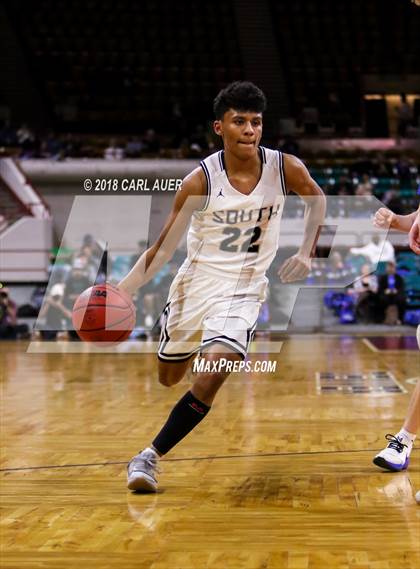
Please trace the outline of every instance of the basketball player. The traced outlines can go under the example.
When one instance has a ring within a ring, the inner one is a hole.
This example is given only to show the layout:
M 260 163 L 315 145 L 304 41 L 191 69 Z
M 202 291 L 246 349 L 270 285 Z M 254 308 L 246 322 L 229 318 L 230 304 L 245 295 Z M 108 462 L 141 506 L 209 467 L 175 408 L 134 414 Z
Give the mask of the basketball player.
M 133 458 L 128 465 L 128 488 L 133 491 L 156 492 L 158 461 L 200 423 L 209 412 L 216 394 L 228 376 L 234 363 L 245 358 L 265 294 L 267 279 L 265 274 L 277 251 L 281 214 L 287 190 L 295 192 L 305 201 L 306 209 L 303 242 L 297 254 L 286 260 L 278 272 L 283 283 L 304 279 L 310 271 L 312 250 L 325 214 L 325 199 L 322 192 L 299 159 L 258 145 L 261 139 L 266 98 L 262 91 L 251 82 L 235 82 L 223 89 L 214 100 L 214 130 L 222 139 L 224 149 L 209 156 L 185 178 L 175 198 L 173 208 L 158 239 L 139 259 L 128 275 L 120 282 L 119 287 L 132 294 L 149 280 L 171 257 L 185 229 L 189 226 L 187 242 L 188 254 L 171 286 L 167 304 L 163 313 L 163 324 L 158 353 L 158 380 L 165 386 L 176 385 L 183 377 L 197 352 L 212 366 L 212 371 L 195 373 L 192 387 L 175 405 L 163 427 L 149 446 Z M 226 367 L 219 366 L 226 361 Z
M 420 383 L 418 381 L 411 397 L 405 421 L 399 432 L 394 435 L 389 434 L 385 436 L 389 443 L 386 448 L 376 455 L 373 460 L 374 464 L 391 471 L 400 471 L 406 469 L 409 464 L 410 456 L 415 438 L 420 425 Z M 409 234 L 409 245 L 415 254 L 420 255 L 420 206 L 417 211 L 404 216 L 397 215 L 385 208 L 380 208 L 376 213 L 374 219 L 374 225 L 379 228 L 389 228 Z M 420 348 L 420 325 L 417 329 L 417 340 Z M 420 492 L 415 496 L 419 495 L 420 500 Z

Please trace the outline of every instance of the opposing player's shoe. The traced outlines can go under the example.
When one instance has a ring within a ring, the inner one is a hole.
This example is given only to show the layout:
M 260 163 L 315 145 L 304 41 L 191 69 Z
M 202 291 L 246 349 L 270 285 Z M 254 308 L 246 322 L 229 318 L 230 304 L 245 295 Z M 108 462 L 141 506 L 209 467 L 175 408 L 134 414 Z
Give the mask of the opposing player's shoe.
M 378 466 L 391 471 L 399 471 L 407 469 L 409 462 L 413 443 L 408 439 L 398 436 L 387 434 L 385 438 L 389 441 L 389 443 L 386 448 L 376 455 L 373 460 L 373 463 Z
M 158 465 L 159 456 L 152 449 L 147 448 L 140 453 L 132 458 L 127 467 L 127 488 L 135 492 L 156 492 L 158 484 L 156 478 L 156 473 L 160 472 Z

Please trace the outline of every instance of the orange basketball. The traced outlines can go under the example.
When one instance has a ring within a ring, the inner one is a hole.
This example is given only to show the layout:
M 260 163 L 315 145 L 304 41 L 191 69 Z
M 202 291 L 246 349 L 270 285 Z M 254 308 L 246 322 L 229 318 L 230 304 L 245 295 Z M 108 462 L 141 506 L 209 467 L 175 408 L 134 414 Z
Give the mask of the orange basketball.
M 89 342 L 99 343 L 103 346 L 119 343 L 127 339 L 135 326 L 136 318 L 135 308 L 130 296 L 126 293 L 107 283 L 93 286 L 82 292 L 76 300 L 73 307 L 72 320 L 74 328 L 82 340 Z

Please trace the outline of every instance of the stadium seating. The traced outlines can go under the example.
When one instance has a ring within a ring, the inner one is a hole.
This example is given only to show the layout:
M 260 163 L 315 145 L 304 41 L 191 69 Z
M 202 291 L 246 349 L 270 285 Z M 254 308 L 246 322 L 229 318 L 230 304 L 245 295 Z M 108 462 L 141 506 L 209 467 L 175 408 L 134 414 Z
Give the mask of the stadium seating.
M 118 127 L 117 132 L 128 132 L 140 127 L 170 130 L 173 126 L 174 105 L 178 103 L 188 111 L 193 126 L 211 113 L 211 102 L 215 91 L 230 81 L 243 76 L 231 2 L 216 0 L 210 3 L 181 2 L 145 0 L 141 2 L 100 0 L 75 0 L 71 2 L 48 0 L 32 3 L 17 1 L 7 3 L 10 18 L 23 44 L 36 80 L 55 115 L 55 127 L 61 129 L 96 132 L 109 132 Z M 216 12 L 219 37 L 215 39 L 213 32 Z
M 103 0 L 41 1 L 7 0 L 6 5 L 10 20 L 23 48 L 35 82 L 50 110 L 56 129 L 91 133 L 128 132 L 151 126 L 162 132 L 173 132 L 181 113 L 187 130 L 211 116 L 211 103 L 215 92 L 232 80 L 245 77 L 233 0 L 215 0 L 211 3 L 188 0 L 180 2 L 145 0 L 141 2 Z M 304 0 L 289 2 L 266 0 L 270 8 L 279 56 L 287 83 L 286 90 L 294 117 L 299 118 L 305 108 L 316 108 L 319 113 L 319 133 L 360 131 L 363 120 L 363 82 L 366 75 L 413 75 L 417 73 L 420 44 L 420 11 L 408 1 L 377 0 L 348 2 Z M 418 120 L 420 100 L 414 103 L 414 122 Z M 265 31 L 261 29 L 260 35 L 251 39 L 258 43 Z
M 406 75 L 418 73 L 418 56 L 420 45 L 420 11 L 407 1 L 395 2 L 388 0 L 353 0 L 349 2 L 330 0 L 319 2 L 312 0 L 295 0 L 291 2 L 270 1 L 277 41 L 289 87 L 290 103 L 295 116 L 299 116 L 305 105 L 315 105 L 320 111 L 321 124 L 329 124 L 333 119 L 338 123 L 337 128 L 358 125 L 362 122 L 362 83 L 365 75 Z M 333 93 L 338 99 L 333 109 L 328 97 Z

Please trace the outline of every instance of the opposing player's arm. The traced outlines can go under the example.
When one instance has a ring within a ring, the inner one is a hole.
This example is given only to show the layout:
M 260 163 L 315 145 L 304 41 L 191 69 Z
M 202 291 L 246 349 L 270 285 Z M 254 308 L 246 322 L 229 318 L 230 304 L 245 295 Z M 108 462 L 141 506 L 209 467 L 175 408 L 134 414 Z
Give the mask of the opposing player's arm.
M 205 176 L 201 168 L 197 168 L 183 180 L 180 190 L 176 194 L 173 206 L 162 231 L 155 243 L 142 254 L 127 276 L 122 279 L 118 287 L 132 295 L 140 287 L 147 283 L 172 257 L 185 231 L 189 226 L 193 212 L 203 207 L 207 190 Z
M 418 210 L 406 215 L 399 215 L 384 207 L 379 209 L 375 214 L 373 221 L 374 225 L 379 228 L 389 229 L 393 229 L 400 232 L 409 233 L 414 223 L 420 214 L 420 206 Z
M 325 196 L 322 190 L 310 175 L 306 167 L 299 159 L 292 155 L 284 154 L 284 168 L 287 188 L 300 196 L 305 203 L 304 228 L 303 240 L 297 254 L 286 260 L 280 269 L 279 276 L 283 282 L 290 282 L 305 278 L 309 272 L 311 267 L 311 257 L 314 253 L 321 227 L 324 222 L 326 207 L 326 201 Z
M 383 229 L 392 229 L 409 234 L 409 245 L 413 252 L 420 256 L 420 205 L 417 210 L 407 215 L 397 215 L 387 208 L 380 208 L 376 213 L 373 219 L 373 223 L 375 227 Z
M 420 255 L 420 206 L 417 211 L 413 220 L 411 228 L 409 232 L 409 243 L 410 247 L 415 254 Z

